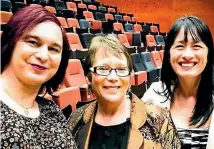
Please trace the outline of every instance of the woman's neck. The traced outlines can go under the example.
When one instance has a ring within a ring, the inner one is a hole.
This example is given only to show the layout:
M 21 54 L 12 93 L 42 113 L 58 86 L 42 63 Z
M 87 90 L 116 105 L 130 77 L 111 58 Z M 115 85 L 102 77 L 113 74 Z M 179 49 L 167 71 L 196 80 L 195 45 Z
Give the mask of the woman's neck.
M 6 93 L 14 100 L 20 104 L 20 105 L 28 107 L 28 106 L 33 104 L 39 91 L 40 87 L 38 86 L 27 86 L 25 85 L 21 82 L 18 79 L 15 75 L 7 72 L 3 72 L 0 77 L 1 85 L 1 86 Z
M 197 93 L 201 78 L 178 78 L 179 81 L 178 86 L 176 90 L 176 94 L 184 97 L 188 97 L 193 96 L 191 97 L 196 97 Z
M 114 125 L 122 123 L 128 119 L 126 118 L 130 118 L 130 116 L 131 100 L 125 97 L 122 101 L 120 101 L 117 103 L 102 103 L 100 100 L 98 103 L 98 107 L 95 119 L 96 122 L 102 125 L 106 125 L 106 126 L 110 125 Z

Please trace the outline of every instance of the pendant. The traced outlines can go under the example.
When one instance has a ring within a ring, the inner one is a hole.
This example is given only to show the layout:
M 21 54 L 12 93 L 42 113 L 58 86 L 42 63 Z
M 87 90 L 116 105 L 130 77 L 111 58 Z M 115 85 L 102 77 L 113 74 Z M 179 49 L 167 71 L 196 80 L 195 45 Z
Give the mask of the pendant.
M 28 109 L 25 109 L 24 112 L 25 115 L 28 115 L 29 113 Z

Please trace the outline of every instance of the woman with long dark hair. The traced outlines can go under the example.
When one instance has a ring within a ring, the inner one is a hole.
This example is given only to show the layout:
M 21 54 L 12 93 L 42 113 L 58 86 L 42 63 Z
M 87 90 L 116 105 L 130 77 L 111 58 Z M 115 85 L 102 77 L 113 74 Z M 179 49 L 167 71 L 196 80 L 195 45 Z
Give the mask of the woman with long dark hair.
M 65 118 L 62 113 L 54 102 L 38 96 L 43 90 L 52 95 L 52 90 L 56 90 L 63 79 L 68 62 L 69 56 L 69 45 L 65 33 L 56 17 L 41 6 L 29 6 L 17 11 L 9 21 L 1 36 L 1 62 L 0 89 L 1 99 L 0 97 L 1 111 L 1 121 L 0 125 L 1 129 L 1 148 L 76 148 L 73 138 L 67 127 Z
M 214 57 L 213 40 L 211 33 L 207 25 L 203 21 L 196 17 L 192 16 L 187 16 L 176 20 L 168 34 L 165 49 L 160 82 L 154 82 L 144 95 L 142 100 L 153 103 L 160 106 L 168 108 L 171 112 L 172 118 L 178 131 L 182 143 L 184 147 L 189 148 L 193 147 L 198 148 L 205 148 L 207 144 L 208 136 L 211 137 L 211 132 L 214 126 L 210 122 L 214 121 L 212 117 L 214 93 L 213 92 L 214 87 L 213 76 Z M 212 143 L 210 138 L 208 144 Z

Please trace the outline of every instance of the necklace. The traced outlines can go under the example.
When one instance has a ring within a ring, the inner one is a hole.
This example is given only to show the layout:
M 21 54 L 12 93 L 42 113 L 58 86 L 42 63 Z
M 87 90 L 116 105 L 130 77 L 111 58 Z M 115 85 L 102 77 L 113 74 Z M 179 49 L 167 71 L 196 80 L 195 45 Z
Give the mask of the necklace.
M 12 98 L 12 97 L 4 87 L 3 88 L 4 90 L 8 96 L 12 99 L 14 100 L 12 101 L 14 101 L 24 109 L 23 113 L 27 116 L 29 115 L 29 109 L 31 109 L 34 105 L 35 100 L 34 102 L 33 100 L 33 104 L 31 106 L 27 107 L 26 107 L 21 104 L 14 98 Z

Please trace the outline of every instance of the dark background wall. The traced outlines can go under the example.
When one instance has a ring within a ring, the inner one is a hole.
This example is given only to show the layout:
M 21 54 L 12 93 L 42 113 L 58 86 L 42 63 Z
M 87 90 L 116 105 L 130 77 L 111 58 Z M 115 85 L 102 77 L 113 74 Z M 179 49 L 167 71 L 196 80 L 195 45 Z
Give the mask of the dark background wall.
M 101 4 L 103 4 L 117 6 L 117 7 L 120 12 L 131 13 L 132 13 L 141 20 L 138 21 L 148 22 L 159 23 L 160 25 L 160 31 L 163 32 L 167 32 L 170 28 L 173 22 L 179 17 L 186 15 L 194 15 L 199 17 L 205 21 L 208 25 L 210 29 L 212 32 L 213 38 L 214 36 L 214 0 L 100 0 Z

